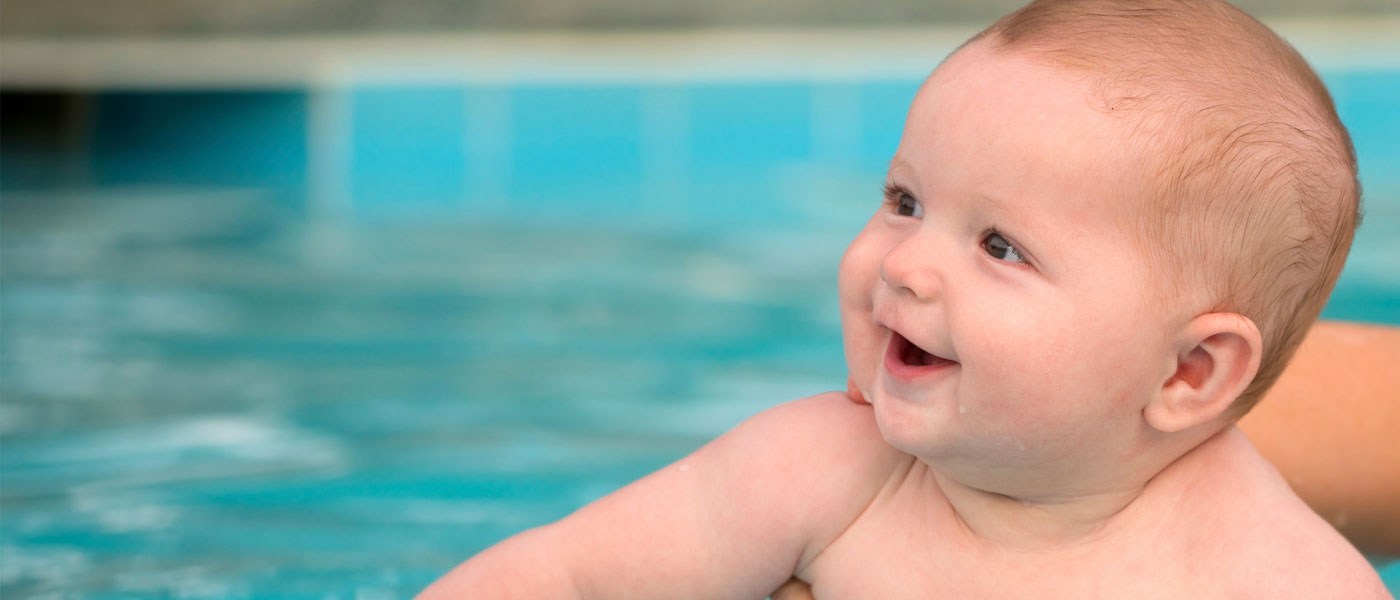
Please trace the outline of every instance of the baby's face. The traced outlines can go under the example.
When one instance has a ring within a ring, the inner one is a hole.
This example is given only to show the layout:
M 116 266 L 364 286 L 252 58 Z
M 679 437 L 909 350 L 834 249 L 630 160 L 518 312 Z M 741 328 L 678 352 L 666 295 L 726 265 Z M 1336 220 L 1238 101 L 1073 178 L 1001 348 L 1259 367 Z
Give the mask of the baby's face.
M 995 54 L 974 45 L 952 57 L 925 83 L 914 102 L 888 175 L 886 200 L 848 249 L 841 266 L 840 281 L 844 341 L 853 380 L 873 405 L 884 437 L 898 448 L 927 459 L 983 471 L 990 465 L 1057 475 L 1047 464 L 1091 474 L 1102 462 L 1133 452 L 1145 434 L 1141 406 L 1172 374 L 1173 317 L 1157 305 L 1145 262 L 1115 216 L 1142 170 L 1123 143 L 1127 124 L 1090 108 L 1084 85 L 1068 74 L 1015 55 Z

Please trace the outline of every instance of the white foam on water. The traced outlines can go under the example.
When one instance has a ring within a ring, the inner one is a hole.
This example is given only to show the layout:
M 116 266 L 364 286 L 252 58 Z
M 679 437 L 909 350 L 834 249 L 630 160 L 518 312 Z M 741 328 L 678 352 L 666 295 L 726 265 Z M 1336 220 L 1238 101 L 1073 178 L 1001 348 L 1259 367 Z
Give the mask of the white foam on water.
M 34 546 L 20 547 L 7 545 L 0 547 L 0 585 L 10 585 L 29 580 L 54 585 L 60 585 L 86 572 L 90 561 L 86 554 L 78 550 L 64 546 Z

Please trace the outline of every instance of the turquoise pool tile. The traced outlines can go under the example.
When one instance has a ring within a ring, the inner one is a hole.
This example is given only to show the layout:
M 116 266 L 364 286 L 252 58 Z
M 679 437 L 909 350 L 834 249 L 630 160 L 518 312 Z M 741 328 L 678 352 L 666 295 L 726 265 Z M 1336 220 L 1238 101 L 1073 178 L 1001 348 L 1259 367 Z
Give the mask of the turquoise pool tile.
M 697 170 L 723 172 L 734 170 L 757 170 L 771 168 L 784 162 L 805 159 L 811 155 L 811 101 L 812 85 L 807 83 L 762 82 L 725 84 L 695 85 L 689 92 L 691 107 L 691 150 Z
M 540 85 L 515 88 L 510 95 L 508 140 L 502 145 L 510 150 L 508 185 L 512 214 L 547 217 L 551 213 L 586 213 L 592 216 L 625 214 L 636 209 L 639 201 L 637 180 L 642 166 L 640 104 L 642 91 L 634 86 L 580 86 Z
M 459 87 L 384 87 L 353 88 L 348 97 L 349 175 L 350 197 L 357 213 L 441 211 L 459 205 L 466 193 L 466 144 L 464 93 Z

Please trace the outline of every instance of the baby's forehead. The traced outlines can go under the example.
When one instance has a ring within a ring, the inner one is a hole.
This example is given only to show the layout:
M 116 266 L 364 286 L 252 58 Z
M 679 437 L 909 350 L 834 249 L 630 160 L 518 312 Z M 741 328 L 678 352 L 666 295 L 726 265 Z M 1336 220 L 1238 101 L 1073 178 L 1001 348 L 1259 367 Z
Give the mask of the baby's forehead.
M 1192 163 L 1228 180 L 1238 179 L 1227 165 L 1257 162 L 1256 154 L 1289 143 L 1303 125 L 1286 99 L 1258 99 L 1271 91 L 1231 89 L 1204 79 L 1181 78 L 1170 72 L 1157 72 L 1149 66 L 1122 72 L 1074 65 L 1034 49 L 998 47 L 987 41 L 973 41 L 948 58 L 926 80 L 912 106 L 907 134 L 935 140 L 950 128 L 970 128 L 1015 139 L 1042 138 L 1039 149 L 1045 162 L 1059 165 L 1086 178 L 1112 178 L 1123 192 L 1109 208 L 1133 216 L 1162 208 L 1160 202 L 1148 202 L 1178 193 L 1184 179 L 1193 178 Z M 1274 126 L 1277 131 L 1247 128 L 1250 122 Z M 1229 151 L 1231 147 L 1252 145 L 1252 150 Z M 918 128 L 921 117 L 935 126 Z
M 972 52 L 951 58 L 927 81 L 913 104 L 900 147 L 891 163 L 890 176 L 895 183 L 908 186 L 929 213 L 965 219 L 969 228 L 994 226 L 1031 250 L 1050 273 L 1085 270 L 1078 267 L 1095 261 L 1096 253 L 1130 251 L 1123 222 L 1134 214 L 1149 209 L 1140 202 L 1143 188 L 1153 185 L 1141 153 L 1130 139 L 1138 131 L 1131 118 L 1099 111 L 1087 100 L 1089 89 L 1079 77 L 1022 56 Z
M 1148 148 L 1140 141 L 1144 137 L 1172 137 L 1170 133 L 1154 134 L 1153 128 L 1173 126 L 1169 122 L 1152 122 L 1147 115 L 1114 112 L 1095 105 L 1095 89 L 1082 74 L 1049 65 L 1028 54 L 996 52 L 974 46 L 965 48 L 944 62 L 922 86 L 910 110 L 898 158 L 891 167 L 904 164 L 932 171 L 970 170 L 986 187 L 1010 187 L 1019 181 L 1042 186 L 1052 181 L 1062 187 L 1086 183 L 1107 184 L 1120 189 L 1149 176 Z M 1034 188 L 1002 190 L 1011 195 L 1034 193 Z
M 1171 133 L 1160 131 L 1178 125 L 1166 119 L 1153 119 L 1148 111 L 1126 111 L 1125 101 L 1112 95 L 1094 74 L 1066 68 L 1031 52 L 994 50 L 985 44 L 972 44 L 960 50 L 939 65 L 921 87 L 911 108 L 911 116 L 925 111 L 942 111 L 950 117 L 939 124 L 943 128 L 963 126 L 992 130 L 996 124 L 1010 120 L 1033 126 L 1035 130 L 1010 130 L 1003 133 L 1031 135 L 1045 131 L 1054 131 L 1068 142 L 1088 139 L 1099 144 L 1122 144 L 1126 136 L 1161 135 Z

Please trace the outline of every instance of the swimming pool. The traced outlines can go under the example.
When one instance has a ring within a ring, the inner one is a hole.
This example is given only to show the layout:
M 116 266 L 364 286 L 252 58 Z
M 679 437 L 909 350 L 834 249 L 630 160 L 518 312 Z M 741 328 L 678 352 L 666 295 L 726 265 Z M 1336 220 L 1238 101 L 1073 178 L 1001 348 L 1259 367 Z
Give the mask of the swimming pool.
M 382 65 L 307 89 L 104 91 L 90 97 L 91 135 L 77 158 L 6 146 L 0 225 L 0 394 L 0 595 L 7 597 L 400 597 L 413 593 L 469 555 L 512 533 L 553 519 L 694 449 L 745 417 L 777 402 L 842 386 L 844 375 L 835 302 L 835 268 L 841 252 L 879 200 L 876 190 L 918 77 L 888 71 L 645 78 L 609 71 L 595 78 L 465 79 L 434 73 L 385 78 Z M 1329 60 L 1321 64 L 1360 153 L 1368 216 L 1326 316 L 1400 325 L 1400 146 L 1400 65 Z M 1392 590 L 1400 589 L 1400 568 L 1384 571 Z

